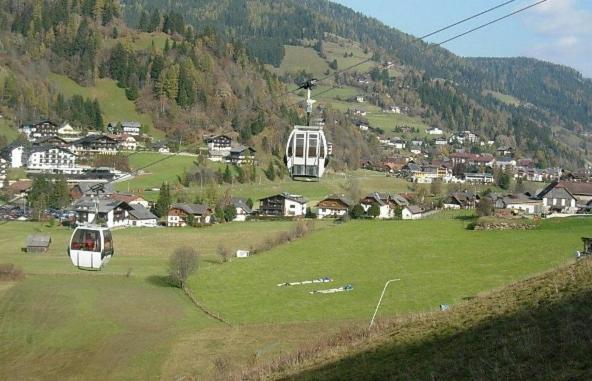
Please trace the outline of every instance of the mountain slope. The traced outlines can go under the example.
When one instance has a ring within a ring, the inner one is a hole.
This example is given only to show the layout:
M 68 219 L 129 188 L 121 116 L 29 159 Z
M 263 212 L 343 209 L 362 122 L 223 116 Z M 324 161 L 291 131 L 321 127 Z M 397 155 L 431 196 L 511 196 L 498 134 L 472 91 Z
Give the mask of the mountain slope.
M 368 380 L 388 379 L 441 380 L 497 380 L 502 379 L 575 380 L 590 379 L 592 375 L 592 362 L 587 355 L 592 348 L 592 336 L 588 328 L 592 322 L 592 308 L 587 301 L 592 295 L 592 262 L 587 260 L 539 276 L 475 299 L 448 311 L 408 317 L 378 324 L 377 328 L 369 332 L 364 329 L 345 331 L 341 334 L 281 358 L 271 364 L 263 364 L 244 373 L 242 377 L 299 380 L 341 380 L 345 379 Z

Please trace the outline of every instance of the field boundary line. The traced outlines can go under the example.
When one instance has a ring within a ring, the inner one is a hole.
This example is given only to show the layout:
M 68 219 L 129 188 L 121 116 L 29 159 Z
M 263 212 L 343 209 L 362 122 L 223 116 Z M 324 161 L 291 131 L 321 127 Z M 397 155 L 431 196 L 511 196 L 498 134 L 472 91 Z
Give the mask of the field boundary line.
M 197 299 L 187 287 L 182 287 L 183 292 L 184 292 L 195 306 L 204 313 L 214 319 L 220 322 L 229 326 L 230 327 L 232 327 L 231 323 L 230 323 L 218 314 L 214 312 L 209 309 L 204 305 L 197 300 Z

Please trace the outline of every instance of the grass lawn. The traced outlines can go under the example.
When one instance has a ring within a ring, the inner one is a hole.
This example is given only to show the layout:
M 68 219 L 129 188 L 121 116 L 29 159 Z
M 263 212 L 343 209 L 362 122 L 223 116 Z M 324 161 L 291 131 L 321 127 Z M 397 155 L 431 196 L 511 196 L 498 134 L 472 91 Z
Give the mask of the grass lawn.
M 129 158 L 129 163 L 132 170 L 144 167 L 161 159 L 162 161 L 148 167 L 131 180 L 119 182 L 115 184 L 115 189 L 122 191 L 138 191 L 143 192 L 148 188 L 160 188 L 161 184 L 166 181 L 172 184 L 178 183 L 177 176 L 182 174 L 184 170 L 189 170 L 193 165 L 196 158 L 192 156 L 174 155 L 168 155 L 152 152 L 133 153 Z M 146 196 L 150 198 L 150 193 Z
M 317 77 L 321 77 L 325 76 L 325 72 L 329 69 L 329 67 L 326 61 L 322 59 L 314 49 L 298 46 L 285 45 L 285 56 L 279 68 L 269 68 L 277 74 L 292 73 L 296 73 L 304 70 L 308 73 L 310 73 Z
M 538 229 L 527 231 L 467 231 L 463 212 L 449 212 L 439 218 L 417 221 L 361 221 L 338 225 L 324 221 L 316 231 L 302 239 L 250 258 L 219 265 L 214 253 L 221 241 L 233 249 L 254 244 L 291 227 L 292 222 L 267 222 L 235 223 L 199 229 L 121 229 L 113 232 L 117 254 L 102 272 L 79 271 L 71 266 L 65 252 L 71 230 L 37 223 L 13 222 L 0 225 L 0 263 L 15 263 L 28 274 L 24 281 L 0 284 L 0 368 L 16 379 L 145 379 L 156 378 L 175 379 L 187 375 L 210 380 L 217 374 L 213 361 L 223 359 L 232 367 L 238 367 L 294 349 L 313 337 L 334 333 L 344 325 L 367 323 L 385 279 L 401 278 L 387 290 L 379 316 L 431 310 L 443 303 L 454 303 L 466 298 L 569 262 L 580 245 L 580 237 L 589 232 L 589 221 L 581 219 L 544 220 Z M 197 274 L 190 279 L 190 287 L 200 301 L 233 323 L 233 328 L 227 328 L 197 312 L 178 290 L 164 286 L 168 254 L 181 245 L 192 245 L 204 254 Z M 25 254 L 19 250 L 31 232 L 49 232 L 52 236 L 52 246 L 47 254 Z M 294 287 L 276 287 L 277 283 L 321 277 L 332 276 L 334 283 Z M 349 284 L 354 286 L 353 292 L 330 295 L 310 295 L 307 291 Z
M 164 33 L 160 32 L 149 33 L 143 32 L 141 33 L 135 33 L 133 36 L 121 37 L 117 39 L 106 39 L 104 42 L 105 46 L 109 48 L 114 47 L 119 41 L 126 46 L 130 46 L 134 50 L 150 50 L 154 42 L 154 47 L 158 50 L 163 51 L 168 35 Z
M 98 99 L 102 111 L 105 124 L 111 121 L 117 121 L 136 120 L 140 122 L 149 129 L 146 131 L 155 137 L 162 137 L 163 133 L 155 129 L 150 116 L 145 114 L 141 114 L 136 111 L 134 102 L 128 100 L 125 94 L 125 90 L 117 86 L 115 81 L 108 79 L 100 79 L 96 81 L 96 85 L 92 87 L 85 87 L 81 86 L 66 76 L 52 73 L 48 79 L 53 84 L 67 97 L 75 95 L 79 95 L 93 99 Z
M 426 129 L 430 127 L 419 117 L 413 117 L 403 114 L 397 114 L 377 112 L 373 112 L 368 114 L 366 117 L 367 118 L 371 127 L 377 127 L 382 129 L 385 131 L 384 135 L 390 137 L 398 136 L 401 137 L 401 133 L 392 132 L 395 127 L 401 127 L 405 126 L 418 128 L 420 133 L 412 134 L 406 134 L 407 137 L 420 137 L 422 138 L 426 136 Z
M 518 106 L 522 103 L 521 102 L 520 100 L 510 95 L 494 91 L 488 90 L 486 90 L 482 92 L 484 96 L 490 95 L 505 104 L 513 106 Z
M 545 221 L 538 229 L 527 231 L 468 231 L 464 220 L 433 220 L 416 221 L 352 222 L 313 233 L 309 238 L 279 247 L 268 253 L 242 261 L 202 271 L 191 280 L 191 287 L 202 300 L 232 322 L 244 324 L 249 323 L 303 321 L 353 319 L 369 319 L 385 280 L 398 278 L 402 280 L 389 287 L 379 314 L 388 315 L 434 310 L 441 304 L 449 304 L 569 262 L 581 245 L 580 238 L 589 231 L 589 220 L 577 219 L 558 221 Z M 322 277 L 331 276 L 335 281 L 327 285 L 313 285 L 293 287 L 276 287 L 278 283 Z M 354 287 L 352 292 L 329 295 L 310 295 L 307 291 L 340 286 L 351 283 Z
M 344 40 L 339 44 L 329 41 L 324 43 L 324 49 L 329 61 L 336 59 L 338 64 L 338 69 L 341 70 L 356 65 L 352 70 L 365 73 L 373 69 L 376 65 L 376 63 L 371 61 L 360 64 L 362 62 L 372 57 L 372 53 L 365 54 L 363 49 L 356 43 L 351 43 Z M 348 57 L 344 57 L 344 53 L 348 53 Z M 349 56 L 350 52 L 354 55 Z

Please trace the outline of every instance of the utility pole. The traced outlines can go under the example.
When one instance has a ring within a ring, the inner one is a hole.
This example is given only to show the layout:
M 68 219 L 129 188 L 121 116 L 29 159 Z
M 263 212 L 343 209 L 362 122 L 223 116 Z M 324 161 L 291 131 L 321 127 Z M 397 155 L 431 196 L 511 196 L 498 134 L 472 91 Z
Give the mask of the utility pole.
M 384 295 L 387 288 L 390 283 L 396 281 L 400 281 L 400 279 L 391 279 L 386 282 L 380 297 L 373 315 L 370 323 L 369 328 L 371 328 L 373 324 L 378 310 Z

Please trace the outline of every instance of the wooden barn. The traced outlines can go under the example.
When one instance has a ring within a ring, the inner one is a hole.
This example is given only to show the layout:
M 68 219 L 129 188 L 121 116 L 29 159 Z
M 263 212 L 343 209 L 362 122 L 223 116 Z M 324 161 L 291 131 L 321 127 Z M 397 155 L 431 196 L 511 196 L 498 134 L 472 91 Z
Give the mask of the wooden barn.
M 51 235 L 36 234 L 32 234 L 27 237 L 26 244 L 26 252 L 30 253 L 33 252 L 42 253 L 47 252 L 51 243 Z

